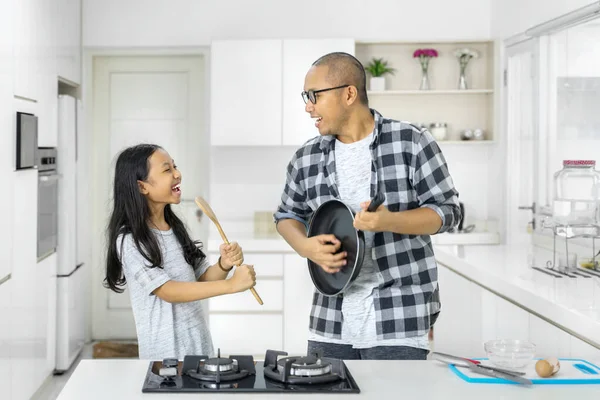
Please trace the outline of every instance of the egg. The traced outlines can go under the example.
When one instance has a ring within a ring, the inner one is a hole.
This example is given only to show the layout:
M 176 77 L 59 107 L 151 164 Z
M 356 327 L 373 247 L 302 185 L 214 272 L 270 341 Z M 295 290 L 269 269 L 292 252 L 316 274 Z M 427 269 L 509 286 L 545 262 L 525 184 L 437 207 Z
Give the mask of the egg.
M 560 369 L 560 364 L 559 360 L 555 357 L 550 357 L 552 358 L 547 358 L 546 360 L 553 368 L 553 374 L 557 373 Z
M 540 377 L 545 378 L 549 377 L 555 374 L 560 368 L 560 364 L 557 358 L 549 358 L 548 359 L 540 360 L 536 363 L 535 368 L 536 372 Z

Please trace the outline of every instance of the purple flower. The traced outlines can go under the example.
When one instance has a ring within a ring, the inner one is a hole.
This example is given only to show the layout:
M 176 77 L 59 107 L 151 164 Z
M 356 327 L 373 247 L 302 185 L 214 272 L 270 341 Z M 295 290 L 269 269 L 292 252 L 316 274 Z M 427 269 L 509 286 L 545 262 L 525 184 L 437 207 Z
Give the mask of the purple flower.
M 429 58 L 438 57 L 438 54 L 437 50 L 428 48 L 423 48 L 425 49 L 418 49 L 414 51 L 413 56 L 414 58 L 421 57 L 427 57 Z

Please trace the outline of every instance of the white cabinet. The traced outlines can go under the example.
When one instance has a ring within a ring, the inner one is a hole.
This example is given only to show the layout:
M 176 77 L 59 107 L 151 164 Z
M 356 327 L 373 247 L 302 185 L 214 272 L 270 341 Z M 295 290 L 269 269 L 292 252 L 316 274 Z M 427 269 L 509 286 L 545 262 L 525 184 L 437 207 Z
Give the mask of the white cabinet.
M 310 277 L 306 259 L 294 254 L 285 254 L 284 259 L 284 331 L 283 350 L 292 355 L 299 355 L 306 354 L 307 347 L 309 319 L 314 291 L 314 286 Z
M 353 39 L 285 39 L 283 43 L 283 132 L 282 145 L 300 146 L 308 140 L 320 134 L 314 125 L 314 121 L 305 110 L 305 105 L 301 95 L 306 74 L 312 65 L 319 57 L 332 52 L 344 52 L 354 55 L 355 43 Z
M 220 349 L 222 356 L 237 355 L 251 355 L 258 359 L 263 359 L 267 349 L 278 350 L 282 349 L 282 322 L 283 318 L 281 314 L 215 314 L 211 313 L 209 319 L 209 324 L 215 350 Z
M 314 61 L 321 56 L 334 51 L 341 51 L 354 54 L 354 39 L 278 39 L 276 40 L 232 40 L 214 41 L 211 46 L 211 144 L 219 146 L 257 146 L 300 145 L 318 134 L 313 121 L 305 111 L 305 106 L 301 96 L 305 76 Z
M 223 354 L 251 354 L 262 358 L 267 349 L 282 350 L 292 355 L 306 354 L 307 346 L 308 325 L 314 289 L 308 270 L 306 260 L 293 253 L 260 253 L 244 252 L 245 264 L 254 265 L 257 276 L 257 284 L 255 288 L 263 300 L 264 305 L 259 305 L 249 291 L 209 299 L 209 323 L 214 345 L 220 348 Z M 213 264 L 218 258 L 218 253 L 212 252 L 208 255 Z M 245 336 L 240 332 L 251 332 Z
M 57 92 L 56 71 L 56 56 L 55 47 L 56 37 L 55 28 L 57 8 L 54 2 L 39 0 L 21 0 L 14 2 L 14 22 L 13 26 L 14 40 L 14 95 L 35 102 L 35 113 L 38 117 L 38 145 L 44 147 L 55 147 L 57 139 L 56 134 L 56 96 Z
M 14 63 L 15 67 L 14 86 L 14 94 L 18 96 L 34 100 L 38 100 L 40 96 L 41 70 L 42 66 L 41 59 L 42 25 L 40 20 L 43 15 L 38 7 L 38 0 L 21 0 L 19 1 L 13 1 L 14 23 L 13 22 L 14 34 Z
M 281 106 L 282 68 L 282 40 L 228 40 L 226 41 L 214 41 L 211 46 L 211 145 L 279 145 L 281 141 L 281 129 L 282 123 Z
M 57 0 L 56 46 L 57 70 L 57 76 L 66 79 L 74 83 L 80 84 L 81 78 L 81 0 Z
M 549 323 L 534 315 L 529 314 L 529 340 L 536 345 L 536 357 L 544 358 L 549 357 L 563 357 L 565 358 L 578 355 L 571 352 L 571 340 L 577 340 L 568 333 Z
M 10 351 L 13 329 L 0 329 L 0 399 L 11 399 L 11 372 Z M 0 319 L 3 324 L 8 324 L 12 319 L 10 293 L 12 281 L 8 280 L 0 285 Z
M 586 343 L 539 317 L 472 282 L 443 265 L 438 264 L 440 292 L 442 307 L 441 315 L 434 327 L 434 343 L 432 350 L 467 357 L 485 357 L 484 342 L 495 339 L 515 339 L 528 340 L 536 345 L 536 357 L 582 358 L 592 361 L 600 361 L 600 350 Z
M 481 341 L 482 311 L 482 304 L 480 300 L 482 291 L 480 287 L 445 267 L 438 266 L 438 281 L 442 306 L 440 314 L 434 326 L 435 350 L 450 354 L 474 356 L 474 354 L 483 355 Z

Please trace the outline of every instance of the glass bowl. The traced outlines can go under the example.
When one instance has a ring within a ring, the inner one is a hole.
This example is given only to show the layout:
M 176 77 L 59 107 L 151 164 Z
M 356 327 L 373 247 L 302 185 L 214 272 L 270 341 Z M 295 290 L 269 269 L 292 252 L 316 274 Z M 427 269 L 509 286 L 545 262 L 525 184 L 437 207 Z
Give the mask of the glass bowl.
M 535 345 L 529 341 L 510 339 L 502 339 L 498 340 L 492 340 L 484 343 L 484 348 L 488 358 L 495 365 L 499 367 L 512 368 L 522 368 L 528 365 L 535 356 Z

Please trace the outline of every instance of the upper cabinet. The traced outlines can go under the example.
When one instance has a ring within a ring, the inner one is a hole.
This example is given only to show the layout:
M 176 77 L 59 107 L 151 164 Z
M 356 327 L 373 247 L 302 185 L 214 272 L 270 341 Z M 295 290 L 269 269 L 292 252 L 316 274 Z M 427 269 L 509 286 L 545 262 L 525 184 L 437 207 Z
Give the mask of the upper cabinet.
M 354 55 L 355 43 L 353 39 L 316 39 L 310 40 L 301 39 L 297 40 L 283 40 L 283 124 L 282 145 L 288 145 L 299 146 L 319 134 L 314 122 L 305 110 L 305 105 L 301 95 L 304 84 L 305 76 L 311 66 L 319 57 L 332 52 L 344 52 Z
M 56 7 L 54 2 L 39 0 L 21 0 L 13 2 L 14 21 L 13 25 L 14 33 L 14 60 L 15 70 L 14 95 L 39 102 L 43 96 L 44 88 L 44 81 L 48 78 L 49 74 L 56 73 L 55 52 L 55 33 L 53 32 L 56 12 Z
M 56 45 L 57 72 L 59 77 L 80 85 L 81 78 L 81 0 L 57 0 L 57 4 Z
M 281 143 L 282 44 L 282 40 L 234 40 L 232 41 L 213 41 L 211 49 L 211 145 L 277 145 Z
M 301 96 L 305 76 L 314 61 L 324 54 L 340 50 L 354 55 L 354 39 L 313 39 L 285 40 L 236 40 L 214 41 L 211 47 L 211 144 L 222 146 L 261 146 L 300 145 L 318 134 L 313 121 L 305 111 L 305 106 Z
M 14 96 L 32 103 L 32 112 L 38 116 L 38 145 L 45 147 L 56 147 L 56 97 L 57 93 L 56 44 L 56 20 L 57 8 L 54 2 L 42 0 L 21 0 L 13 2 L 13 9 L 14 21 L 13 25 L 14 39 Z

